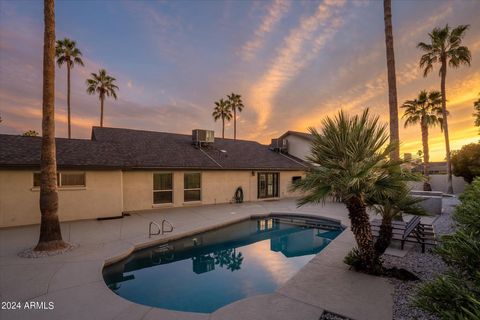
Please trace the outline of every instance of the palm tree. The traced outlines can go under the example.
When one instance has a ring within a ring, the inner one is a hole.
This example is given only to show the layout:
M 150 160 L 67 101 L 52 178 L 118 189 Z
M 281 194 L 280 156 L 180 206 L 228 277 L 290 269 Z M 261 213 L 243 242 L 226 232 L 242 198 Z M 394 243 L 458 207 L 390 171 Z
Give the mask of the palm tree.
M 236 140 L 236 118 L 237 120 L 236 114 L 237 110 L 242 113 L 244 106 L 241 96 L 241 95 L 233 93 L 232 94 L 227 96 L 230 107 L 233 111 L 234 129 L 234 140 Z
M 36 251 L 55 250 L 66 247 L 66 243 L 62 239 L 59 219 L 57 214 L 58 206 L 57 180 L 56 159 L 55 132 L 54 112 L 55 90 L 55 27 L 54 0 L 44 0 L 44 48 L 43 71 L 43 96 L 42 119 L 41 173 L 40 188 L 40 202 L 41 220 L 39 241 L 35 248 Z
M 467 46 L 462 46 L 462 40 L 469 25 L 461 25 L 452 29 L 447 25 L 443 28 L 435 28 L 429 33 L 430 43 L 421 42 L 416 46 L 424 52 L 420 60 L 420 66 L 423 70 L 425 78 L 432 70 L 435 63 L 440 63 L 440 67 L 439 74 L 441 78 L 442 109 L 443 129 L 445 140 L 447 165 L 448 187 L 448 193 L 453 193 L 451 157 L 449 139 L 449 135 L 447 117 L 446 94 L 446 84 L 447 66 L 457 68 L 463 65 L 470 65 L 471 58 L 471 54 Z
M 117 97 L 116 90 L 120 89 L 114 83 L 116 79 L 108 75 L 105 69 L 100 69 L 98 73 L 91 73 L 91 78 L 86 80 L 87 88 L 87 93 L 92 95 L 98 93 L 101 104 L 100 127 L 103 127 L 104 109 L 104 101 L 106 97 L 113 97 L 116 101 Z
M 480 99 L 478 99 L 478 100 L 474 102 L 474 110 L 475 110 L 474 114 L 475 120 L 475 126 L 480 127 Z M 1 119 L 0 117 L 0 121 L 1 123 Z
M 392 143 L 387 144 L 389 137 L 386 130 L 386 125 L 379 125 L 379 117 L 370 117 L 368 109 L 359 116 L 348 116 L 342 111 L 333 119 L 328 117 L 322 121 L 322 133 L 311 127 L 310 129 L 313 139 L 310 155 L 307 159 L 316 165 L 308 171 L 305 178 L 296 183 L 293 188 L 302 191 L 306 194 L 297 201 L 299 206 L 309 203 L 321 203 L 329 196 L 339 197 L 345 203 L 348 210 L 352 230 L 358 246 L 363 267 L 367 271 L 375 273 L 381 263 L 376 257 L 369 218 L 367 211 L 367 200 L 372 197 L 380 195 L 386 196 L 398 191 L 399 185 L 391 183 L 390 173 L 394 166 L 399 166 L 399 161 L 392 160 L 389 155 L 397 145 Z
M 439 124 L 443 129 L 442 125 L 443 121 L 441 103 L 441 93 L 438 91 L 432 91 L 429 93 L 423 89 L 415 100 L 406 100 L 402 106 L 406 110 L 402 118 L 406 118 L 404 126 L 420 124 L 422 137 L 423 155 L 423 173 L 427 180 L 425 180 L 423 187 L 424 191 L 432 191 L 431 187 L 428 181 L 429 171 L 429 146 L 428 141 L 429 135 L 428 128 Z
M 418 215 L 424 215 L 425 211 L 417 204 L 424 200 L 420 198 L 415 198 L 410 195 L 410 190 L 404 181 L 413 180 L 419 181 L 420 179 L 414 175 L 408 174 L 408 172 L 404 172 L 401 177 L 393 173 L 391 177 L 395 184 L 400 182 L 399 191 L 386 196 L 380 194 L 375 197 L 368 199 L 371 208 L 382 218 L 378 237 L 374 245 L 375 252 L 378 258 L 382 255 L 389 246 L 392 238 L 392 221 L 397 218 L 401 217 L 403 213 Z
M 391 155 L 392 159 L 397 160 L 399 159 L 399 131 L 398 116 L 397 97 L 396 80 L 395 63 L 393 37 L 392 24 L 391 0 L 384 0 L 384 13 L 385 35 L 388 79 L 389 99 L 390 129 L 390 142 L 394 143 L 398 146 L 392 151 Z
M 231 108 L 229 103 L 223 99 L 219 99 L 221 100 L 215 102 L 215 107 L 213 112 L 212 115 L 215 121 L 219 120 L 217 119 L 222 119 L 222 138 L 224 138 L 225 120 L 229 121 L 232 117 Z
M 82 54 L 76 46 L 76 42 L 66 38 L 62 40 L 57 40 L 56 45 L 56 50 L 55 55 L 57 59 L 57 62 L 59 69 L 65 62 L 67 66 L 67 98 L 68 120 L 68 138 L 71 139 L 71 119 L 70 96 L 70 71 L 74 66 L 76 64 L 81 66 L 85 66 L 81 58 Z

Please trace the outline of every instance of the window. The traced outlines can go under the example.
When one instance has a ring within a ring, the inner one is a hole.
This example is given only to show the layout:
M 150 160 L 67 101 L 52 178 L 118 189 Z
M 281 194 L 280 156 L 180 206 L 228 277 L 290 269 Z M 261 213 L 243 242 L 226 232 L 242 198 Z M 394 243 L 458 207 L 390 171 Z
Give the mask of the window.
M 62 187 L 67 186 L 79 186 L 84 187 L 85 185 L 85 173 L 60 173 L 60 179 L 59 179 L 61 188 Z
M 279 183 L 279 173 L 258 173 L 258 198 L 269 198 L 278 197 Z
M 57 175 L 57 187 L 86 187 L 86 178 L 84 172 L 58 172 Z M 33 174 L 33 187 L 40 187 L 41 173 L 37 172 Z
M 153 203 L 156 204 L 173 203 L 173 190 L 172 173 L 155 173 L 153 176 Z
M 194 201 L 200 201 L 201 199 L 201 174 L 199 173 L 185 173 L 184 176 L 184 200 L 185 202 Z
M 301 180 L 301 176 L 293 176 L 292 179 L 292 184 L 294 184 L 300 181 Z

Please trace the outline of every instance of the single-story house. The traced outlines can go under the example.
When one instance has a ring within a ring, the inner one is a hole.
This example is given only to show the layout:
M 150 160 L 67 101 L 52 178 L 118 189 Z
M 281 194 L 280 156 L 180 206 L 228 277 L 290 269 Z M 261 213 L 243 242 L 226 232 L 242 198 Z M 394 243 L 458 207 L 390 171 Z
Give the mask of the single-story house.
M 304 161 L 287 153 L 277 152 L 269 146 L 253 141 L 213 138 L 213 131 L 195 130 L 189 135 L 116 128 L 93 127 L 91 140 L 56 138 L 59 200 L 59 217 L 61 221 L 114 217 L 126 212 L 163 207 L 173 207 L 234 202 L 238 188 L 242 188 L 244 201 L 252 201 L 283 198 L 297 195 L 289 189 L 293 181 L 301 178 L 308 166 Z M 39 192 L 41 138 L 1 134 L 0 139 L 0 228 L 40 223 Z

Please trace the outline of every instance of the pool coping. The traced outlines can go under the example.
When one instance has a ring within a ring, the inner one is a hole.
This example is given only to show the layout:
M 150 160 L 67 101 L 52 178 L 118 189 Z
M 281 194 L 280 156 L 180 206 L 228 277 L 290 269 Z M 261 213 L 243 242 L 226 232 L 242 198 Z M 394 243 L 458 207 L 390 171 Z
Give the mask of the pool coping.
M 126 258 L 133 253 L 140 250 L 178 240 L 192 236 L 201 233 L 216 230 L 231 225 L 244 221 L 259 218 L 264 218 L 276 216 L 293 216 L 303 218 L 311 218 L 325 220 L 337 223 L 343 228 L 342 233 L 348 226 L 342 225 L 341 220 L 320 216 L 314 216 L 307 214 L 288 212 L 268 212 L 270 213 L 257 214 L 253 214 L 249 216 L 240 217 L 236 219 L 227 221 L 213 225 L 199 228 L 173 235 L 158 239 L 154 239 L 138 244 L 132 244 L 132 250 L 127 250 L 123 253 L 111 257 L 105 260 L 103 268 L 109 266 Z
M 175 311 L 136 304 L 117 295 L 107 287 L 103 279 L 102 272 L 104 267 L 128 257 L 132 252 L 185 237 L 258 217 L 267 217 L 273 214 L 281 214 L 334 220 L 345 226 L 342 222 L 348 222 L 345 218 L 341 220 L 329 218 L 317 213 L 281 212 L 273 210 L 262 213 L 253 213 L 238 217 L 230 217 L 225 221 L 210 224 L 206 226 L 196 227 L 175 234 L 149 240 L 144 237 L 117 241 L 112 250 L 104 249 L 108 252 L 102 258 L 92 262 L 100 276 L 101 280 L 96 280 L 92 282 L 84 282 L 72 288 L 63 288 L 35 296 L 30 300 L 43 300 L 48 297 L 53 298 L 65 292 L 80 294 L 82 290 L 87 291 L 93 296 L 97 295 L 111 300 L 112 304 L 122 309 L 113 319 L 129 318 L 133 313 L 143 319 L 154 317 L 165 319 L 233 319 L 243 312 L 251 312 L 260 316 L 264 313 L 273 311 L 265 309 L 280 309 L 287 304 L 292 307 L 288 310 L 283 310 L 280 315 L 288 316 L 288 312 L 299 311 L 305 311 L 311 317 L 316 319 L 326 310 L 357 320 L 378 320 L 391 318 L 393 286 L 384 279 L 349 271 L 342 261 L 345 251 L 351 249 L 355 243 L 350 230 L 346 228 L 319 253 L 284 284 L 271 294 L 249 297 L 234 302 L 219 309 L 212 313 L 196 313 Z M 370 308 L 362 302 L 356 303 L 356 297 L 351 301 L 335 301 L 331 303 L 318 298 L 319 294 L 315 289 L 330 277 L 317 277 L 326 270 L 341 277 L 348 273 L 348 281 L 360 282 L 360 287 L 355 287 L 353 291 L 364 290 L 366 283 L 381 283 L 377 287 L 380 291 L 370 300 L 370 304 L 382 297 L 390 297 L 384 300 L 383 308 Z M 10 312 L 1 312 L 8 320 L 10 315 L 15 319 L 28 318 L 33 314 L 29 312 L 14 313 Z M 258 305 L 259 301 L 266 303 L 274 303 L 273 308 L 267 308 L 263 305 Z M 52 313 L 42 313 L 50 320 L 58 317 Z M 98 309 L 98 301 L 94 300 L 92 306 L 85 306 Z M 279 319 L 278 315 L 272 314 L 272 318 Z M 71 310 L 66 310 L 71 314 L 76 314 Z M 343 307 L 354 306 L 348 310 Z M 271 317 L 260 317 L 265 320 Z M 57 318 L 65 318 L 64 314 Z M 5 298 L 5 293 L 0 295 Z M 80 260 L 75 263 L 80 264 Z

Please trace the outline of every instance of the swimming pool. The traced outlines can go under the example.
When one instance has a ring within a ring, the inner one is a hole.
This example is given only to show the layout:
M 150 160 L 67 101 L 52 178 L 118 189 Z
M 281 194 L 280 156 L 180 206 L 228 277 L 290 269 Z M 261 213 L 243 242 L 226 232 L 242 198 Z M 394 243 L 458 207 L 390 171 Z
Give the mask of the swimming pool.
M 271 293 L 284 283 L 309 261 L 343 230 L 339 222 L 328 220 L 315 220 L 296 217 L 272 216 L 269 217 L 245 220 L 224 227 L 137 251 L 125 259 L 104 268 L 103 273 L 104 279 L 109 288 L 122 297 L 134 302 L 150 306 L 181 311 L 208 313 L 235 301 L 258 294 Z

